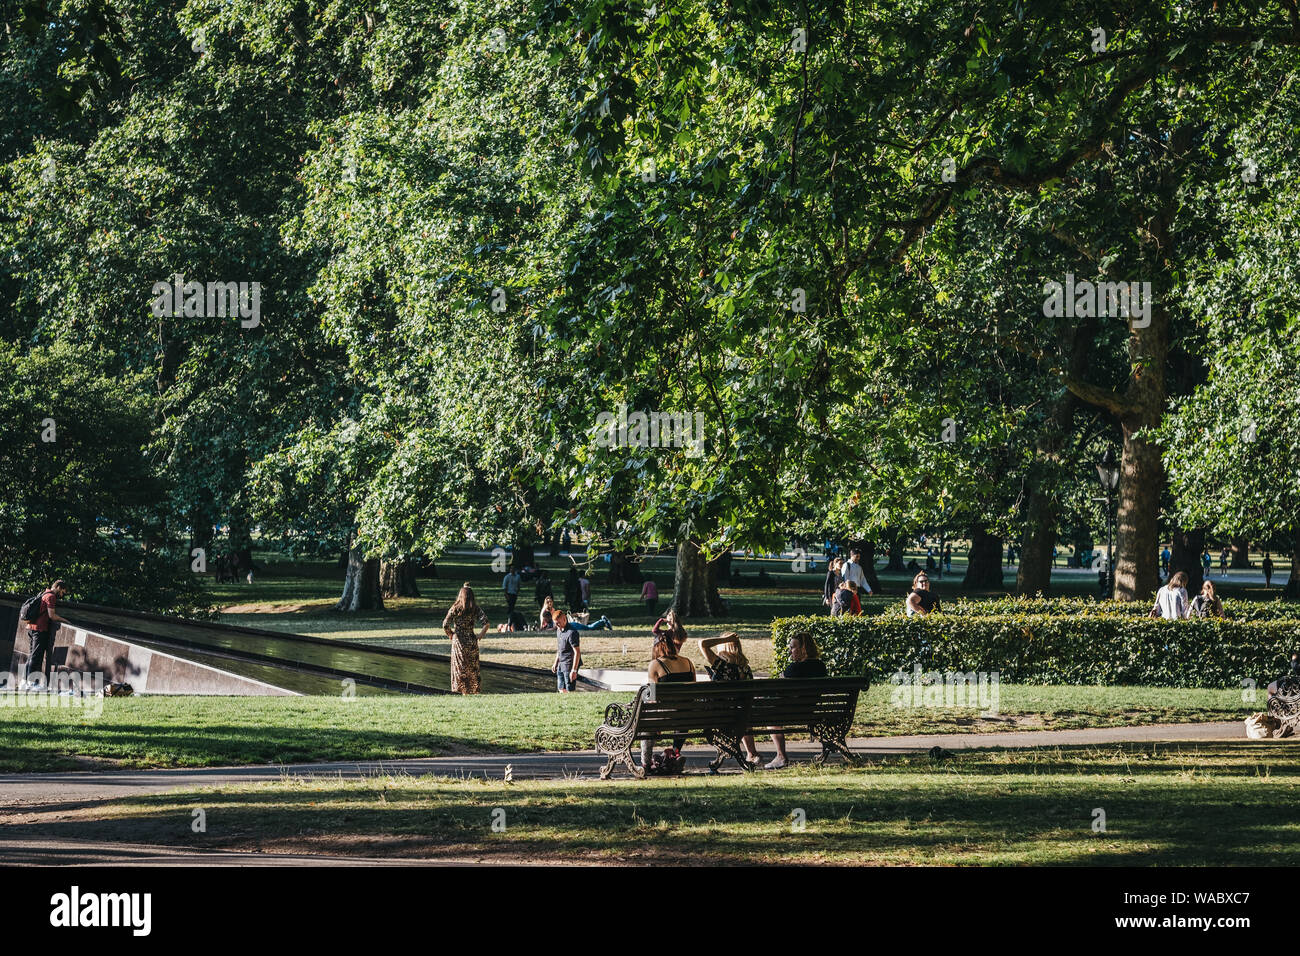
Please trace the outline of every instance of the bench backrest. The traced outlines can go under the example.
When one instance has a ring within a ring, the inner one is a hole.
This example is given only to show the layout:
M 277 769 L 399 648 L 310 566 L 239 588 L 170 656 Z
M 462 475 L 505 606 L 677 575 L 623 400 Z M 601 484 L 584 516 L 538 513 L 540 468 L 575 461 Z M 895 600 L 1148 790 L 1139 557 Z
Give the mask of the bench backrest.
M 686 683 L 665 683 L 649 685 L 638 720 L 636 738 L 697 734 L 709 730 L 721 730 L 735 734 L 770 728 L 806 730 L 813 725 L 836 725 L 852 718 L 860 692 L 869 686 L 869 680 L 861 677 L 784 679 Z

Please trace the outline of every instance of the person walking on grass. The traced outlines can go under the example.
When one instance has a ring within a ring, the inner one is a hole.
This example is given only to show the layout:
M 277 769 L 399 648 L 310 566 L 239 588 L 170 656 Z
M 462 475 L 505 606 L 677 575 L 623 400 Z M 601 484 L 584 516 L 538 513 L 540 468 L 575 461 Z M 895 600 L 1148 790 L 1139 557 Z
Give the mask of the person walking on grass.
M 688 659 L 679 655 L 677 646 L 668 632 L 656 636 L 652 651 L 652 659 L 647 671 L 648 683 L 696 682 L 695 665 Z M 641 765 L 646 774 L 671 774 L 681 772 L 685 763 L 680 751 L 686 740 L 686 736 L 678 736 L 673 739 L 671 748 L 666 749 L 661 757 L 652 757 L 655 741 L 649 738 L 641 742 Z
M 561 693 L 568 693 L 575 690 L 581 659 L 580 639 L 578 630 L 572 627 L 565 610 L 557 609 L 554 613 L 557 650 L 551 670 L 557 675 L 557 690 Z
M 788 648 L 790 662 L 780 675 L 784 679 L 803 679 L 828 677 L 828 673 L 824 662 L 820 659 L 819 650 L 811 633 L 807 632 L 798 632 L 789 637 Z M 777 752 L 773 760 L 766 764 L 766 769 L 773 770 L 784 768 L 788 763 L 783 732 L 776 731 L 771 734 Z
M 851 549 L 849 560 L 842 568 L 842 579 L 856 585 L 857 593 L 861 594 L 870 595 L 872 592 L 861 564 L 861 553 L 859 549 Z
M 512 565 L 503 580 L 503 592 L 507 607 L 507 617 L 515 610 L 521 586 L 521 576 L 516 568 Z
M 470 584 L 466 581 L 461 588 L 455 601 L 446 614 L 443 624 L 444 630 L 451 643 L 451 691 L 466 695 L 479 693 L 480 679 L 479 640 L 485 637 L 490 625 L 486 615 L 477 604 Z M 482 630 L 477 636 L 474 629 L 480 626 Z
M 1187 577 L 1185 572 L 1179 571 L 1170 578 L 1168 583 L 1158 590 L 1153 608 L 1149 614 L 1150 617 L 1158 617 L 1168 620 L 1175 620 L 1187 618 L 1190 610 L 1186 588 Z
M 734 632 L 726 632 L 715 638 L 703 639 L 698 642 L 700 650 L 706 661 L 706 668 L 712 682 L 744 680 L 754 680 L 752 669 L 743 651 L 739 635 Z M 755 746 L 753 734 L 742 737 L 742 743 L 745 749 L 745 760 L 754 770 L 762 766 L 762 759 Z
M 659 594 L 653 578 L 647 577 L 644 583 L 640 600 L 645 602 L 650 617 L 654 618 L 656 614 L 659 600 Z
M 1266 551 L 1262 564 L 1262 568 L 1265 579 L 1266 588 L 1271 588 L 1271 580 L 1274 570 L 1274 563 Z
M 29 649 L 23 686 L 30 688 L 32 671 L 36 671 L 41 674 L 44 685 L 49 686 L 49 673 L 53 664 L 53 637 L 57 623 L 71 623 L 57 613 L 57 602 L 69 592 L 65 582 L 60 578 L 39 595 L 32 607 L 35 617 L 22 620 L 27 632 Z
M 841 572 L 842 562 L 840 558 L 836 557 L 831 559 L 828 564 L 828 568 L 823 591 L 823 602 L 824 606 L 830 607 L 836 591 L 843 580 Z

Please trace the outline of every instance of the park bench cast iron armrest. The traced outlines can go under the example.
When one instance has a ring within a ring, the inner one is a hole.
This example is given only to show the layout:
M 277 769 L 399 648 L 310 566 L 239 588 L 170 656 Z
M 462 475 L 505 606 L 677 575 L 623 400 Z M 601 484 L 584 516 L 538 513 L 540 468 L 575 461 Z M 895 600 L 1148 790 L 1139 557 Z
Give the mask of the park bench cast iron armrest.
M 1278 682 L 1276 693 L 1269 696 L 1267 704 L 1267 712 L 1279 720 L 1283 729 L 1290 728 L 1292 735 L 1300 731 L 1300 676 L 1289 675 Z
M 702 736 L 719 751 L 709 768 L 714 771 L 729 755 L 748 770 L 742 754 L 741 737 L 776 730 L 788 733 L 808 733 L 823 744 L 819 764 L 834 750 L 853 760 L 845 740 L 854 716 L 859 693 L 870 685 L 865 677 L 788 679 L 646 684 L 627 707 L 612 703 L 606 708 L 604 724 L 596 731 L 596 750 L 609 759 L 600 776 L 606 780 L 620 759 L 635 777 L 644 777 L 644 769 L 635 765 L 630 752 L 635 741 L 676 736 Z

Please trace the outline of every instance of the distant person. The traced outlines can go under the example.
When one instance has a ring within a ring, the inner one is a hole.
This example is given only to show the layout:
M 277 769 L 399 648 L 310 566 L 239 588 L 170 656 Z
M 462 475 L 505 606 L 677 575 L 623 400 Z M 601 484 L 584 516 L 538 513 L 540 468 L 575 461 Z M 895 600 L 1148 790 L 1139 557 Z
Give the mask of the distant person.
M 1211 617 L 1220 618 L 1224 616 L 1222 603 L 1216 593 L 1214 584 L 1208 579 L 1203 582 L 1201 592 L 1190 604 L 1188 616 L 1194 618 L 1202 618 Z
M 952 551 L 951 545 L 947 545 L 944 550 L 943 559 L 945 573 L 951 573 Z
M 42 675 L 44 686 L 49 686 L 49 675 L 53 665 L 53 638 L 56 624 L 71 623 L 57 612 L 57 602 L 69 593 L 65 582 L 60 578 L 39 595 L 33 607 L 35 618 L 23 621 L 27 631 L 29 652 L 25 672 L 23 687 L 30 687 L 33 669 Z
M 1219 562 L 1220 577 L 1227 577 L 1230 552 L 1229 548 L 1225 547 L 1220 551 Z
M 937 565 L 932 550 L 927 552 L 926 569 L 926 573 L 934 573 L 937 569 Z
M 789 637 L 788 648 L 790 662 L 780 675 L 784 679 L 824 678 L 829 674 L 819 655 L 819 650 L 810 632 L 798 632 Z M 776 730 L 771 736 L 777 751 L 776 756 L 766 765 L 766 769 L 775 770 L 788 766 L 784 734 Z
M 864 571 L 861 565 L 861 551 L 855 548 L 850 551 L 849 559 L 842 568 L 842 576 L 844 580 L 854 583 L 859 594 L 871 595 L 872 591 Z
M 507 607 L 507 615 L 515 610 L 516 603 L 519 595 L 521 583 L 521 576 L 516 568 L 512 565 L 503 579 L 502 588 Z
M 838 558 L 832 558 L 829 562 L 823 590 L 823 604 L 827 607 L 831 606 L 835 593 L 843 579 L 841 573 L 842 561 Z
M 647 670 L 647 678 L 650 683 L 696 682 L 695 665 L 688 659 L 679 655 L 677 645 L 668 632 L 656 637 L 652 650 L 652 659 Z M 669 774 L 681 772 L 685 763 L 680 751 L 686 740 L 686 736 L 678 736 L 673 739 L 671 748 L 666 749 L 661 757 L 651 757 L 655 742 L 652 738 L 641 741 L 641 765 L 647 774 Z
M 656 616 L 659 599 L 659 594 L 653 578 L 647 577 L 643 585 L 641 596 L 641 601 L 645 602 L 649 614 L 652 618 Z
M 915 558 L 912 558 L 906 567 L 907 571 L 914 574 L 921 572 L 921 567 Z
M 1202 555 L 1202 559 L 1203 576 L 1207 577 L 1210 576 L 1212 565 L 1212 558 L 1207 548 Z
M 590 606 L 591 592 L 591 583 L 587 571 L 584 569 L 581 573 L 579 579 L 579 596 L 580 610 L 585 611 L 589 610 Z
M 560 693 L 567 693 L 576 689 L 578 673 L 581 661 L 580 639 L 578 630 L 571 627 L 566 613 L 563 609 L 554 611 L 557 647 L 555 659 L 551 669 L 556 675 L 557 689 Z
M 551 597 L 553 600 L 553 587 L 549 575 L 544 569 L 538 572 L 537 581 L 535 587 L 535 599 L 539 607 L 542 607 L 546 597 Z
M 930 582 L 928 576 L 924 573 L 915 575 L 912 586 L 905 599 L 905 611 L 908 617 L 918 614 L 925 616 L 936 610 L 940 610 L 940 603 L 938 598 L 930 589 Z
M 1169 582 L 1157 591 L 1155 603 L 1149 616 L 1172 620 L 1187 618 L 1190 608 L 1186 589 L 1187 577 L 1185 572 L 1179 571 L 1170 578 Z
M 1160 557 L 1161 569 L 1163 574 L 1168 575 L 1169 569 L 1169 565 L 1171 558 L 1171 552 L 1167 546 L 1163 548 Z
M 471 587 L 467 581 L 462 586 L 455 601 L 446 614 L 443 624 L 444 630 L 451 643 L 451 690 L 462 695 L 478 694 L 480 685 L 479 640 L 486 636 L 489 624 L 486 614 L 477 604 Z M 481 625 L 482 631 L 476 637 L 475 628 Z
M 551 595 L 548 595 L 543 598 L 542 606 L 539 613 L 539 629 L 544 630 L 548 630 L 554 627 L 554 616 L 556 609 Z
M 564 585 L 565 604 L 566 608 L 580 610 L 581 599 L 577 565 L 570 565 L 566 577 Z
M 1266 551 L 1262 564 L 1262 568 L 1265 579 L 1266 588 L 1271 587 L 1271 579 L 1273 575 L 1274 567 L 1274 562 Z
M 739 635 L 734 632 L 725 632 L 718 637 L 699 640 L 699 648 L 706 661 L 706 668 L 712 682 L 750 680 L 754 678 L 751 666 L 743 652 Z M 752 734 L 742 737 L 742 743 L 745 750 L 745 761 L 753 767 L 761 766 L 763 760 L 757 751 Z

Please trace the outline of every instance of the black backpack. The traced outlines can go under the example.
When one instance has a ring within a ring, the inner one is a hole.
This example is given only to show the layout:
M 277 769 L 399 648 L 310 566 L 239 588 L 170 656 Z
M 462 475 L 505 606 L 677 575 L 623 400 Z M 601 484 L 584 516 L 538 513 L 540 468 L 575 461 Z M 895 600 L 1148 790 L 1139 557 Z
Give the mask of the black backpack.
M 45 590 L 26 600 L 21 607 L 20 612 L 20 621 L 25 622 L 33 623 L 41 616 L 42 610 L 42 599 L 49 590 Z

